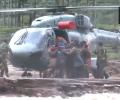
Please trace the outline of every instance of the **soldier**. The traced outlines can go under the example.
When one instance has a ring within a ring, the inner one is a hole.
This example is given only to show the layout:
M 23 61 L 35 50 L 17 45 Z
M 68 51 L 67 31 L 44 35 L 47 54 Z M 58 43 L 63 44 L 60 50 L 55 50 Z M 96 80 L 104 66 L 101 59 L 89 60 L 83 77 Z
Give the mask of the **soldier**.
M 103 77 L 108 78 L 109 77 L 107 73 L 105 72 L 104 68 L 106 67 L 107 63 L 107 52 L 105 48 L 103 47 L 103 43 L 101 42 L 97 44 L 99 45 L 98 46 L 95 52 L 97 56 L 97 62 L 96 63 L 97 67 L 97 71 L 96 75 L 97 73 L 96 78 L 105 78 Z
M 87 41 L 82 41 L 80 44 L 81 50 L 80 54 L 83 60 L 84 64 L 83 71 L 81 71 L 81 75 L 85 78 L 89 78 L 89 69 L 88 71 L 90 64 L 91 60 L 90 62 L 91 58 L 91 54 L 89 50 L 88 51 L 88 46 L 86 42 Z
M 1 72 L 0 74 L 3 78 L 4 74 L 8 77 L 9 77 L 8 70 L 7 61 L 8 47 L 7 40 L 3 40 L 1 44 L 0 45 L 0 61 L 2 65 L 1 68 Z
M 68 58 L 69 56 L 68 61 L 68 65 L 69 65 L 67 69 L 70 69 L 68 70 L 69 74 L 68 73 L 69 77 L 70 78 L 86 78 L 86 77 L 84 73 L 85 69 L 84 66 L 85 64 L 81 55 L 81 53 L 82 47 L 81 49 L 79 41 L 74 40 L 71 44 L 71 47 L 69 52 L 67 53 L 69 54 Z

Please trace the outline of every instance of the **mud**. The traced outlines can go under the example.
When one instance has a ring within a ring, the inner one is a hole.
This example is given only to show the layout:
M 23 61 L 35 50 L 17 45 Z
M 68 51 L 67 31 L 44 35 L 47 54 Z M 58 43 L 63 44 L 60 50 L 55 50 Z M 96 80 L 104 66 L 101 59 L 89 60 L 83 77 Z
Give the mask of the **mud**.
M 110 76 L 109 79 L 103 79 L 105 80 L 97 79 L 93 79 L 95 78 L 91 75 L 89 79 L 51 79 L 48 78 L 48 79 L 39 78 L 39 73 L 35 71 L 30 71 L 33 75 L 33 77 L 29 78 L 26 77 L 22 78 L 21 75 L 23 72 L 23 70 L 19 68 L 13 67 L 12 65 L 8 64 L 9 68 L 9 72 L 10 76 L 9 78 L 0 78 L 0 95 L 3 96 L 18 96 L 41 97 L 49 97 L 60 96 L 64 98 L 69 97 L 78 97 L 88 93 L 90 94 L 107 93 L 120 93 L 120 77 L 119 79 L 120 73 L 120 61 L 115 61 L 111 60 L 113 61 L 109 61 L 107 68 L 106 66 L 106 71 L 108 72 Z

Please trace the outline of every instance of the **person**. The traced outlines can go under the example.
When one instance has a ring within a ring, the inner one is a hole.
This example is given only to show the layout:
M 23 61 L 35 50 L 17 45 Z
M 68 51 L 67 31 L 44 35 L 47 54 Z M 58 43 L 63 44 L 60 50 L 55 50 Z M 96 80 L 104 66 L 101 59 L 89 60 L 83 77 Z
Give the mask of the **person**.
M 8 70 L 7 62 L 8 48 L 7 40 L 3 40 L 1 44 L 0 45 L 0 62 L 2 65 L 1 67 L 1 71 L 0 76 L 3 77 L 4 75 L 4 74 L 8 77 L 9 77 Z
M 88 78 L 89 78 L 89 72 L 91 64 L 91 54 L 88 48 L 88 46 L 86 42 L 87 41 L 82 41 L 80 44 L 81 50 L 80 54 L 83 60 L 84 64 L 83 71 L 81 72 L 83 76 L 83 77 Z
M 65 52 L 67 41 L 63 38 L 65 37 L 62 37 L 58 36 L 56 41 L 56 45 L 57 49 L 55 54 L 56 56 L 56 63 L 55 76 L 57 78 L 64 78 L 65 74 L 66 58 L 66 52 Z
M 70 51 L 68 52 L 67 65 L 69 65 L 67 69 L 69 69 L 68 72 L 69 79 L 70 78 L 87 78 L 84 72 L 85 70 L 84 66 L 85 68 L 85 64 L 82 57 L 81 56 L 81 51 L 82 49 L 80 45 L 79 41 L 75 40 L 74 39 L 71 43 Z
M 108 78 L 109 76 L 104 69 L 107 65 L 107 51 L 104 47 L 102 42 L 99 42 L 97 48 L 95 52 L 97 56 L 97 62 L 96 63 L 97 67 L 96 78 Z
M 75 51 L 74 47 L 75 49 L 74 42 L 73 40 L 72 42 L 68 44 L 67 51 L 66 65 L 66 77 L 69 78 L 73 78 L 74 76 L 72 75 L 74 75 L 73 71 L 74 69 L 73 65 L 75 53 L 73 52 L 75 52 L 74 49 Z
M 71 53 L 73 57 L 73 65 L 72 78 L 84 78 L 83 72 L 84 68 L 84 62 L 82 58 L 80 52 L 81 54 L 81 48 L 79 46 L 79 41 L 74 41 L 73 48 L 71 48 Z

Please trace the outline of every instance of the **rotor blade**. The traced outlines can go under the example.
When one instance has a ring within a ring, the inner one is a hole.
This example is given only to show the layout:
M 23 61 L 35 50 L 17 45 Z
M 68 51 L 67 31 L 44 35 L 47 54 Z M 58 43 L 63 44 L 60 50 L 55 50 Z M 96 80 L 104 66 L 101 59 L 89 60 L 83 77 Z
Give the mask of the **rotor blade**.
M 78 6 L 76 7 L 65 7 L 68 9 L 74 9 L 87 10 L 118 10 L 120 6 Z
M 65 9 L 72 9 L 75 10 L 73 9 L 87 10 L 118 10 L 120 6 L 77 6 L 75 7 L 63 7 Z M 42 11 L 47 10 L 57 9 L 55 10 L 59 9 L 59 7 L 52 7 L 54 8 L 51 7 L 49 8 L 23 8 L 9 9 L 2 9 L 1 8 L 0 13 L 15 12 L 24 12 L 31 11 L 35 11 L 44 10 Z M 60 8 L 61 10 L 62 8 L 62 7 Z
M 17 8 L 15 9 L 2 9 L 1 8 L 0 13 L 4 13 L 11 12 L 9 13 L 14 12 L 24 12 L 31 11 L 44 10 L 53 9 L 51 8 Z

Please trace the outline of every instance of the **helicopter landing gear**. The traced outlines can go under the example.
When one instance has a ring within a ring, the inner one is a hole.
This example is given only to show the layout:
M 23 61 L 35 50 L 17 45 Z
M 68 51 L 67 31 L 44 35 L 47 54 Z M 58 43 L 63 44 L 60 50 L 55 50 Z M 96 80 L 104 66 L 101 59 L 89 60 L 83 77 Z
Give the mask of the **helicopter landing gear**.
M 32 77 L 32 75 L 29 71 L 28 73 L 28 70 L 25 70 L 22 74 L 21 76 L 24 77 Z

